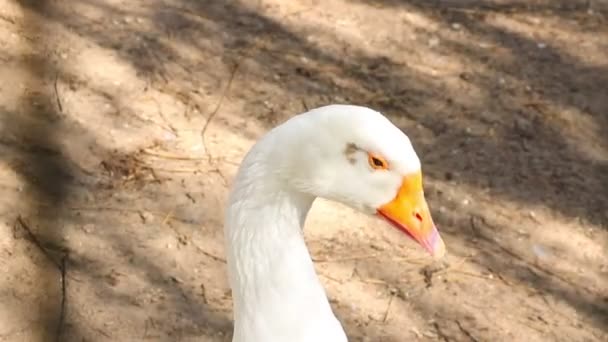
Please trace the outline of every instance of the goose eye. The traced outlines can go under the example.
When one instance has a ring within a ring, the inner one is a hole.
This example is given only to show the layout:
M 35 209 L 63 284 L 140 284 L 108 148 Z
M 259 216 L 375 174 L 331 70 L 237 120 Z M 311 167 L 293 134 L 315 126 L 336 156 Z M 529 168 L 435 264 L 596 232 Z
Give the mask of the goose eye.
M 378 169 L 382 170 L 388 168 L 388 163 L 381 157 L 376 155 L 370 154 L 369 153 L 368 161 L 370 165 L 373 169 Z

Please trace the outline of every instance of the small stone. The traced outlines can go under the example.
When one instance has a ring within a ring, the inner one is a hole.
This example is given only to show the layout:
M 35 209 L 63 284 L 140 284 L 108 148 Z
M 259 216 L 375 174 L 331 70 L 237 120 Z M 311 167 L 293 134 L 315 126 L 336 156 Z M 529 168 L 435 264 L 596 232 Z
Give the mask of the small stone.
M 82 230 L 86 233 L 92 233 L 95 229 L 95 225 L 93 224 L 85 224 L 82 228 Z
M 153 222 L 155 218 L 153 214 L 149 212 L 145 211 L 139 213 L 143 223 L 149 223 Z

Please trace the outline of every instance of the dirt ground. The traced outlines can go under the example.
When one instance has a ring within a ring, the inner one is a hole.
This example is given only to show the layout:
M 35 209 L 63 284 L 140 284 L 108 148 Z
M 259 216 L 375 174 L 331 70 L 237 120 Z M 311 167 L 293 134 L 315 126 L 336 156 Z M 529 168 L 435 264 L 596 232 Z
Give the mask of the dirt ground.
M 411 137 L 422 159 L 429 202 L 450 254 L 437 265 L 418 247 L 384 223 L 327 201 L 317 201 L 307 223 L 306 236 L 333 306 L 353 341 L 608 341 L 608 1 L 593 0 L 444 0 L 332 0 L 256 1 L 128 0 L 0 1 L 0 305 L 0 341 L 231 341 L 231 298 L 226 279 L 222 236 L 223 204 L 240 159 L 257 138 L 274 125 L 307 108 L 333 103 L 358 103 L 384 112 Z

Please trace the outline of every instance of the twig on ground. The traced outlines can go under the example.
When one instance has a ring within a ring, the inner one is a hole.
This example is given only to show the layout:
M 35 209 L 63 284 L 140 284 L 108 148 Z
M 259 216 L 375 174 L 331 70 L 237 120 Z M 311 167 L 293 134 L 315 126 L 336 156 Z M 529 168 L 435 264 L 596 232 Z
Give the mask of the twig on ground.
M 379 259 L 383 257 L 383 255 L 376 253 L 371 253 L 369 254 L 357 255 L 351 256 L 332 258 L 313 258 L 313 262 L 324 263 L 332 263 L 350 261 L 355 261 L 369 259 Z M 394 261 L 400 261 L 417 264 L 423 264 L 426 259 L 424 258 L 397 257 L 387 257 Z
M 212 253 L 205 250 L 189 237 L 189 243 L 193 246 L 200 252 L 205 255 L 214 260 L 221 263 L 226 263 L 226 260 L 224 258 L 217 256 Z M 172 218 L 174 210 L 171 210 L 165 217 L 162 224 L 164 225 Z M 168 227 L 173 230 L 178 237 L 183 234 L 180 233 L 178 229 L 172 226 Z
M 443 8 L 447 11 L 460 12 L 468 14 L 480 13 L 481 9 L 473 8 L 463 8 L 449 7 L 445 7 Z
M 428 262 L 428 258 L 424 257 L 417 258 L 413 258 L 409 257 L 400 256 L 398 257 L 390 257 L 391 261 L 397 261 L 411 263 L 420 265 L 427 264 Z
M 402 280 L 396 282 L 399 284 L 411 284 L 416 283 L 423 282 L 427 280 L 427 277 L 423 276 L 419 277 L 413 278 L 406 280 Z
M 464 328 L 459 320 L 455 320 L 461 332 L 462 332 L 473 342 L 479 342 L 468 330 Z
M 179 160 L 204 160 L 209 158 L 201 157 L 193 157 L 181 155 L 179 155 L 167 152 L 155 151 L 151 149 L 147 148 L 143 148 L 145 149 L 141 149 L 141 152 L 148 155 L 161 158 Z
M 327 274 L 323 273 L 319 273 L 322 277 L 326 278 L 340 284 L 342 284 L 345 282 L 341 280 Z
M 15 19 L 12 18 L 8 16 L 6 16 L 3 14 L 1 15 L 0 16 L 0 20 L 2 20 L 14 25 L 15 23 L 16 25 L 16 23 Z
M 65 310 L 67 297 L 66 290 L 66 283 L 67 261 L 68 255 L 66 252 L 61 259 L 60 267 L 61 281 L 61 299 L 59 319 L 56 332 L 56 342 L 60 342 L 65 319 Z
M 54 88 L 56 103 L 60 113 L 63 113 L 63 108 L 58 89 L 58 85 L 57 84 L 59 76 L 58 73 L 56 73 L 53 86 L 54 86 Z
M 383 317 L 383 323 L 386 323 L 388 320 L 392 303 L 396 295 L 395 294 L 391 294 Z
M 56 329 L 55 341 L 60 342 L 65 319 L 65 309 L 67 297 L 66 292 L 66 283 L 67 261 L 69 256 L 67 252 L 63 254 L 60 261 L 54 259 L 46 248 L 42 245 L 37 237 L 30 228 L 20 214 L 17 218 L 15 225 L 20 227 L 26 234 L 29 241 L 35 245 L 40 251 L 58 270 L 60 274 L 61 298 L 58 321 Z
M 502 281 L 505 285 L 510 286 L 517 286 L 501 274 L 497 272 L 493 269 L 489 267 L 485 267 L 492 273 L 490 274 L 496 275 L 496 277 Z
M 29 241 L 33 243 L 50 262 L 59 269 L 61 268 L 60 264 L 55 260 L 44 246 L 40 242 L 36 235 L 32 231 L 29 226 L 21 216 L 19 215 L 16 222 L 21 229 L 25 232 Z
M 166 131 L 172 132 L 175 136 L 179 136 L 180 130 L 173 126 L 165 116 L 162 110 L 160 102 L 154 97 L 148 94 L 137 96 L 133 100 L 146 101 L 153 101 L 157 108 L 157 112 L 163 123 L 148 117 L 143 117 L 140 115 L 135 116 L 140 120 L 147 123 L 151 123 L 158 126 Z M 167 93 L 160 89 L 156 89 L 159 91 L 170 95 L 174 95 L 171 93 Z
M 139 214 L 142 210 L 143 209 L 134 209 L 117 207 L 97 206 L 86 207 L 84 206 L 76 206 L 72 207 L 68 207 L 67 209 L 74 211 L 115 211 L 129 213 Z
M 442 330 L 437 322 L 434 322 L 433 325 L 439 337 L 445 341 L 445 342 L 449 342 L 450 340 L 449 336 L 446 335 Z
M 164 168 L 154 167 L 150 169 L 152 169 L 155 171 L 171 173 L 192 173 L 203 172 L 204 170 L 196 168 Z
M 210 113 L 208 118 L 205 123 L 201 131 L 201 136 L 202 142 L 204 149 L 208 156 L 210 156 L 210 154 L 205 141 L 205 135 L 208 128 L 211 122 L 217 114 L 222 104 L 230 89 L 233 80 L 239 67 L 239 63 L 236 63 L 232 70 L 226 86 L 214 110 Z
M 449 271 L 452 273 L 456 273 L 461 274 L 467 276 L 479 278 L 487 280 L 490 279 L 489 275 L 485 275 L 481 273 L 477 273 L 469 271 L 460 270 L 456 269 L 457 270 L 453 270 Z
M 357 275 L 358 280 L 363 283 L 376 285 L 389 286 L 389 283 L 379 279 L 369 278 L 364 278 L 359 275 Z
M 353 261 L 376 258 L 379 255 L 376 253 L 371 253 L 373 254 L 359 255 L 344 257 L 334 258 L 330 259 L 326 258 L 313 258 L 314 263 L 315 262 L 322 263 L 332 263 L 336 262 Z
M 227 261 L 223 258 L 215 255 L 205 250 L 192 241 L 191 243 L 198 251 L 214 260 L 225 264 L 226 262 Z
M 224 186 L 227 186 L 228 184 L 228 180 L 226 176 L 223 173 L 218 167 L 216 167 L 213 169 L 207 170 L 210 172 L 214 172 L 218 174 L 222 180 Z
M 223 163 L 230 165 L 236 166 L 239 167 L 241 163 L 233 161 L 225 159 L 226 158 L 221 158 L 223 159 L 215 159 L 218 160 Z
M 174 210 L 172 210 L 168 212 L 165 216 L 162 222 L 162 225 L 166 225 L 168 221 L 172 218 Z
M 315 7 L 308 7 L 310 8 L 306 8 L 290 12 L 282 16 L 283 19 L 294 16 L 298 16 L 305 13 L 315 9 Z
M 529 319 L 527 320 L 518 319 L 516 321 L 523 325 L 540 333 L 541 334 L 546 335 L 547 333 L 547 331 L 538 327 L 534 326 L 536 325 L 531 324 Z M 570 317 L 569 319 L 571 320 L 572 318 Z
M 162 105 L 160 103 L 156 98 L 152 98 L 152 100 L 156 103 L 157 107 L 157 112 L 159 116 L 166 126 L 171 132 L 177 136 L 179 135 L 179 132 L 177 128 L 173 126 L 170 122 L 166 117 L 162 109 Z
M 136 214 L 141 216 L 142 210 L 146 211 L 158 216 L 167 214 L 166 212 L 162 212 L 158 210 L 136 209 L 124 208 L 103 206 L 93 207 L 83 207 L 85 206 L 77 207 L 67 207 L 68 210 L 75 211 L 111 211 Z M 194 220 L 176 216 L 172 215 L 170 219 L 176 221 L 181 222 L 185 224 L 198 224 L 200 223 Z M 45 203 L 40 205 L 46 205 Z

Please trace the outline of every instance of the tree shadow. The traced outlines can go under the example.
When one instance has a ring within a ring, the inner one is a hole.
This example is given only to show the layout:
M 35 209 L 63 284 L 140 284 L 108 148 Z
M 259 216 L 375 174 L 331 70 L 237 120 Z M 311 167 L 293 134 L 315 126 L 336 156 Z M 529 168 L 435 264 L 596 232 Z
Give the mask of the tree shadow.
M 25 183 L 23 206 L 28 209 L 21 213 L 23 221 L 15 223 L 15 229 L 24 244 L 28 244 L 29 257 L 35 265 L 33 279 L 32 297 L 37 308 L 33 317 L 30 308 L 26 308 L 33 321 L 38 322 L 39 327 L 30 327 L 29 336 L 36 341 L 58 341 L 63 338 L 65 313 L 63 286 L 58 280 L 62 277 L 62 269 L 67 256 L 62 241 L 62 220 L 64 203 L 70 195 L 75 176 L 72 163 L 64 156 L 56 138 L 62 115 L 50 93 L 48 81 L 53 78 L 54 68 L 46 58 L 44 53 L 37 54 L 43 42 L 49 39 L 36 16 L 26 12 L 18 24 L 23 32 L 32 39 L 27 41 L 24 51 L 37 51 L 32 54 L 25 54 L 20 57 L 21 66 L 25 69 L 24 92 L 18 103 L 20 110 L 3 112 L 1 118 L 2 134 L 8 142 L 4 160 Z M 47 1 L 38 1 L 34 4 L 38 11 L 44 12 L 49 5 Z M 18 312 L 25 308 L 13 308 Z M 77 329 L 73 333 L 79 335 Z
M 134 246 L 130 240 L 125 238 L 125 232 L 112 231 L 99 234 L 118 260 L 118 263 L 107 263 L 86 252 L 74 256 L 75 261 L 73 266 L 74 272 L 80 276 L 80 280 L 93 285 L 97 301 L 102 301 L 106 304 L 105 312 L 113 314 L 119 309 L 121 316 L 132 321 L 134 325 L 129 327 L 130 338 L 139 338 L 156 340 L 175 339 L 180 340 L 193 338 L 212 337 L 221 340 L 230 340 L 232 327 L 231 322 L 225 313 L 219 311 L 207 302 L 204 292 L 204 287 L 213 285 L 201 283 L 202 293 L 200 288 L 192 287 L 188 275 L 168 267 L 170 257 L 153 253 L 151 249 Z M 86 219 L 86 223 L 100 226 L 111 225 L 118 227 L 125 224 L 125 214 L 109 214 L 102 217 L 92 215 Z M 145 319 L 135 322 L 130 316 L 134 311 Z M 124 282 L 130 284 L 130 289 L 119 285 Z M 109 338 L 113 339 L 118 338 L 108 331 Z M 138 288 L 143 280 L 145 288 Z M 141 298 L 148 298 L 144 304 Z
M 362 282 L 375 287 L 371 292 L 383 290 L 387 299 L 394 295 L 411 307 L 440 334 L 456 340 L 470 340 L 467 334 L 472 334 L 478 340 L 514 339 L 533 338 L 526 334 L 538 335 L 541 339 L 602 339 L 608 321 L 607 298 L 601 294 L 601 283 L 587 284 L 583 279 L 556 271 L 551 264 L 540 262 L 512 244 L 508 227 L 476 214 L 468 215 L 434 216 L 448 247 L 448 266 L 435 264 L 413 243 L 407 244 L 405 254 L 402 248 L 376 250 L 369 245 L 378 245 L 377 241 L 351 241 L 343 247 L 312 251 L 324 255 L 346 255 L 344 261 L 336 261 L 337 267 L 353 270 L 344 273 L 354 275 L 343 282 Z M 460 204 L 440 196 L 432 201 L 433 205 L 458 207 Z M 352 323 L 347 309 L 339 308 L 343 319 L 348 319 L 350 332 L 362 331 L 360 327 Z M 572 261 L 567 253 L 558 255 L 581 267 L 585 267 L 585 260 Z M 352 257 L 352 250 L 356 250 L 358 255 L 378 255 L 372 258 L 362 258 Z M 585 337 L 580 334 L 580 328 L 587 325 L 596 327 L 586 330 Z M 513 324 L 524 324 L 520 331 L 513 331 Z M 575 323 L 570 317 L 575 311 L 579 317 Z M 406 261 L 385 262 L 389 258 L 402 259 Z M 413 320 L 413 327 L 422 327 Z M 329 292 L 333 295 L 339 295 L 339 291 Z M 451 244 L 457 240 L 464 244 Z M 375 324 L 383 324 L 380 319 Z
M 472 113 L 475 120 L 487 129 L 493 128 L 497 117 L 508 117 L 512 127 L 500 127 L 502 136 L 498 139 L 468 134 L 462 130 L 452 130 L 438 136 L 432 145 L 422 149 L 442 161 L 430 167 L 441 172 L 456 172 L 458 180 L 477 186 L 490 186 L 495 195 L 525 203 L 546 205 L 567 217 L 580 218 L 604 229 L 608 228 L 608 218 L 605 212 L 608 179 L 602 176 L 608 171 L 608 165 L 604 159 L 592 159 L 585 150 L 588 146 L 580 146 L 566 138 L 569 127 L 579 127 L 576 122 L 560 121 L 558 112 L 574 108 L 581 120 L 591 120 L 596 124 L 598 133 L 608 127 L 608 102 L 603 91 L 608 85 L 608 67 L 590 65 L 549 43 L 536 41 L 531 38 L 496 25 L 492 20 L 492 13 L 512 14 L 516 13 L 545 15 L 552 12 L 560 18 L 581 17 L 591 8 L 604 16 L 608 15 L 608 8 L 601 3 L 554 1 L 512 1 L 501 3 L 486 1 L 372 1 L 383 6 L 401 6 L 403 10 L 423 14 L 441 24 L 443 28 L 436 32 L 442 39 L 438 49 L 447 56 L 462 56 L 472 63 L 483 66 L 499 77 L 514 77 L 520 84 L 529 85 L 531 94 L 522 94 L 523 91 L 499 85 L 496 79 L 482 74 L 470 74 L 463 70 L 462 77 L 477 87 L 486 90 L 486 98 L 495 100 L 482 102 L 483 106 L 453 106 L 450 110 Z M 446 37 L 443 33 L 450 31 L 453 23 L 461 25 L 475 40 L 464 41 Z M 450 147 L 446 142 L 460 141 L 464 146 L 460 151 L 465 158 L 445 158 Z M 511 54 L 498 54 L 491 50 L 478 47 L 477 41 L 490 42 L 495 46 L 507 48 Z M 460 124 L 449 120 L 444 120 L 446 113 L 437 113 L 431 125 L 441 127 Z M 605 25 L 590 26 L 589 31 L 608 36 Z M 597 142 L 605 158 L 608 139 L 600 133 L 604 141 Z M 530 99 L 521 105 L 513 100 L 514 95 Z M 448 104 L 457 103 L 455 99 L 447 97 Z M 492 179 L 492 175 L 501 175 L 497 183 Z
M 471 13 L 504 13 L 509 14 L 524 13 L 528 13 L 544 15 L 552 15 L 556 14 L 563 18 L 575 18 L 582 14 L 589 14 L 589 11 L 593 11 L 600 12 L 608 10 L 608 8 L 605 3 L 597 1 L 593 1 L 541 0 L 530 1 L 522 0 L 514 0 L 499 2 L 488 0 L 434 0 L 430 1 L 416 0 L 353 0 L 351 1 L 365 3 L 373 6 L 388 7 L 394 7 L 411 6 L 428 11 Z
M 70 291 L 78 291 L 79 280 L 71 275 L 72 271 L 92 280 L 102 299 L 115 300 L 129 304 L 127 298 L 119 296 L 101 283 L 96 283 L 94 278 L 99 276 L 94 269 L 84 269 L 80 266 L 88 261 L 73 251 L 66 239 L 68 234 L 66 227 L 78 219 L 69 205 L 77 196 L 87 191 L 94 193 L 100 191 L 77 162 L 73 161 L 63 147 L 67 139 L 60 134 L 70 131 L 64 127 L 74 124 L 63 110 L 56 83 L 75 76 L 54 63 L 48 56 L 48 44 L 52 39 L 47 32 L 44 23 L 45 16 L 57 10 L 53 3 L 45 1 L 22 1 L 23 19 L 19 24 L 20 31 L 29 39 L 24 51 L 32 51 L 16 58 L 18 66 L 26 71 L 23 81 L 24 93 L 17 104 L 17 109 L 2 109 L 0 125 L 3 137 L 2 141 L 3 159 L 25 184 L 21 207 L 27 208 L 19 214 L 27 225 L 15 227 L 16 237 L 28 245 L 25 249 L 31 254 L 32 263 L 36 266 L 30 281 L 35 287 L 32 296 L 35 309 L 26 306 L 13 308 L 16 313 L 26 309 L 23 314 L 33 324 L 27 328 L 28 341 L 77 341 L 89 339 L 86 323 L 77 320 L 85 314 L 83 308 L 71 304 Z M 172 310 L 190 316 L 193 327 L 182 329 L 179 337 L 195 337 L 206 331 L 229 331 L 229 322 L 225 317 L 216 315 L 191 294 L 184 291 L 174 284 L 162 282 L 164 270 L 119 240 L 108 243 L 116 245 L 121 252 L 132 254 L 135 259 L 134 267 L 149 276 L 148 282 L 163 288 L 174 297 L 181 297 L 180 303 L 189 303 Z M 100 154 L 113 154 L 102 146 L 95 146 Z M 74 139 L 69 144 L 80 144 L 80 140 Z M 63 288 L 61 278 L 66 282 Z

